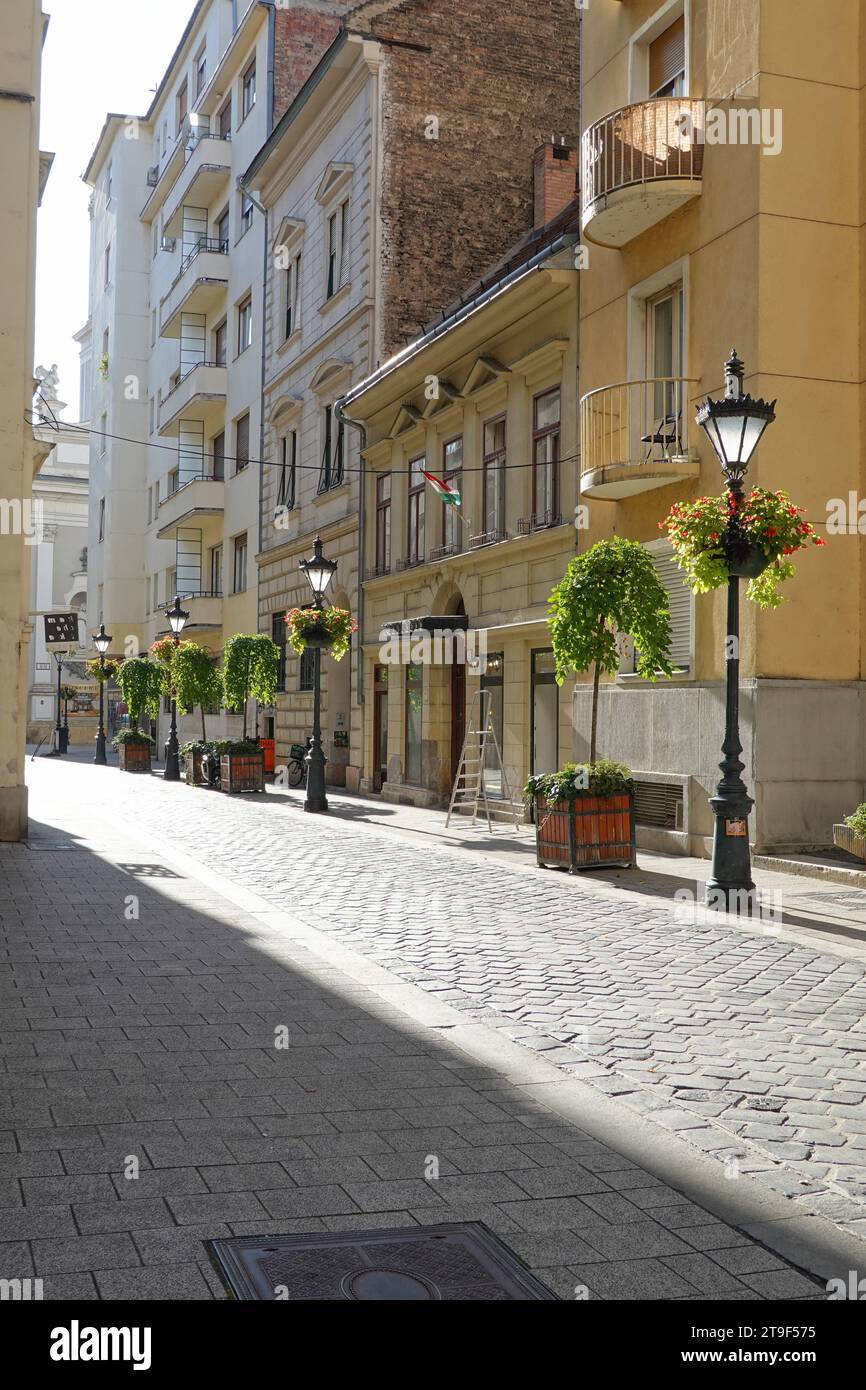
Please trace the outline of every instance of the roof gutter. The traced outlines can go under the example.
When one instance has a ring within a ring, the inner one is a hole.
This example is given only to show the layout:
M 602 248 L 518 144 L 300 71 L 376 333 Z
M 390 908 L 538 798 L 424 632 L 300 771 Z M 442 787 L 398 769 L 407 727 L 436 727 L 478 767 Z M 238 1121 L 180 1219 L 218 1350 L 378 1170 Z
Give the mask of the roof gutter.
M 457 326 L 560 251 L 567 249 L 579 243 L 579 236 L 575 233 L 565 233 L 486 290 L 456 310 L 382 365 L 379 369 L 344 395 L 337 404 L 341 407 L 347 407 Z

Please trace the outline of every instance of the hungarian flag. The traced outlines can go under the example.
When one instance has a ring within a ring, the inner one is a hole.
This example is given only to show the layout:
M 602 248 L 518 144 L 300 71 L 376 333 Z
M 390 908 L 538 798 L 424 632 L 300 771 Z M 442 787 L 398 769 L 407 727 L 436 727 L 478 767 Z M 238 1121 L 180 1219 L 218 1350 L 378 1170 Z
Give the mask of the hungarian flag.
M 443 504 L 457 508 L 461 505 L 461 496 L 459 490 L 449 487 L 447 483 L 432 474 L 422 470 L 423 476 L 430 484 Z

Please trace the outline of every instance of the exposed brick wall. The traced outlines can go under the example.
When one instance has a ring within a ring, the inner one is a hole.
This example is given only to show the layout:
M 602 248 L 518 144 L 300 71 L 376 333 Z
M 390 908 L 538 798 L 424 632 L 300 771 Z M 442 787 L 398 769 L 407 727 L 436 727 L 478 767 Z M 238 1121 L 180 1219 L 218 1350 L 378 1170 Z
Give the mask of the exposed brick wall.
M 389 45 L 384 49 L 382 239 L 384 312 L 382 356 L 400 348 L 535 224 L 533 155 L 556 134 L 576 147 L 579 134 L 579 13 L 573 0 L 463 0 L 407 0 L 391 5 L 374 0 L 350 13 L 349 26 L 403 42 L 430 46 L 429 54 Z M 439 118 L 439 140 L 425 139 L 426 117 Z
M 548 143 L 536 151 L 534 159 L 534 227 L 543 227 L 567 207 L 577 194 L 578 160 L 577 148 Z
M 289 8 L 276 10 L 275 24 L 274 122 L 278 121 L 299 92 L 325 52 L 340 32 L 343 17 L 352 9 L 353 0 L 294 0 Z

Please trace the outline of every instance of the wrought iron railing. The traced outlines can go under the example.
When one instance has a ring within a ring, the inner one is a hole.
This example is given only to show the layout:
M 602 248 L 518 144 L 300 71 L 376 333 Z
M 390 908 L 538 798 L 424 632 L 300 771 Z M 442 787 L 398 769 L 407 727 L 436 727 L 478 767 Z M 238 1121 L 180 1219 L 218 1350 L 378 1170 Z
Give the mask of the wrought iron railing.
M 581 475 L 585 475 L 618 465 L 638 467 L 689 461 L 693 458 L 694 427 L 690 405 L 690 388 L 698 383 L 694 379 L 678 377 L 656 377 L 604 386 L 584 396 L 581 401 Z
M 541 513 L 534 514 L 518 520 L 518 535 L 527 535 L 537 531 L 554 527 L 562 524 L 562 517 L 560 513 L 552 510 L 547 510 Z
M 605 195 L 627 186 L 671 179 L 698 180 L 702 177 L 703 155 L 704 101 L 699 99 L 665 98 L 635 104 L 609 114 L 585 130 L 582 140 L 582 188 L 584 208 Z
M 468 545 L 470 549 L 477 549 L 503 541 L 508 539 L 507 532 L 496 529 L 477 534 L 469 538 Z

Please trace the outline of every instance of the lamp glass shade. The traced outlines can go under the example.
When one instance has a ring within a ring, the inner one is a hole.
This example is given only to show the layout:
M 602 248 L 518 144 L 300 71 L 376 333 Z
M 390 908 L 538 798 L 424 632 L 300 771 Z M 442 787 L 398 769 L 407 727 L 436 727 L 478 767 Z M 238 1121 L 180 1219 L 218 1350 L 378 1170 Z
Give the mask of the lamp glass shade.
M 105 633 L 104 625 L 101 625 L 98 633 L 94 636 L 93 641 L 98 653 L 102 656 L 106 655 L 110 647 L 112 639 L 111 635 Z
M 748 463 L 770 421 L 770 417 L 763 415 L 754 415 L 745 411 L 741 413 L 712 414 L 706 421 L 704 427 L 723 466 L 739 468 Z
M 189 613 L 181 608 L 178 595 L 176 596 L 174 604 L 171 608 L 166 610 L 166 616 L 172 631 L 176 636 L 181 633 L 189 617 Z
M 337 567 L 336 563 L 317 554 L 313 559 L 301 562 L 301 567 L 304 571 L 310 583 L 314 595 L 318 600 L 323 597 L 332 579 Z

